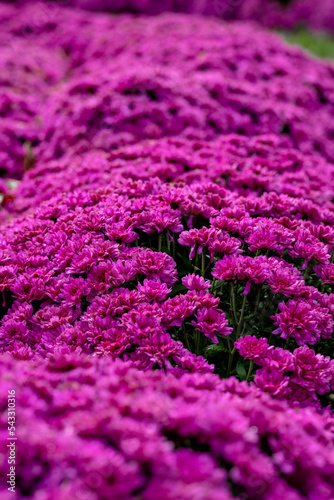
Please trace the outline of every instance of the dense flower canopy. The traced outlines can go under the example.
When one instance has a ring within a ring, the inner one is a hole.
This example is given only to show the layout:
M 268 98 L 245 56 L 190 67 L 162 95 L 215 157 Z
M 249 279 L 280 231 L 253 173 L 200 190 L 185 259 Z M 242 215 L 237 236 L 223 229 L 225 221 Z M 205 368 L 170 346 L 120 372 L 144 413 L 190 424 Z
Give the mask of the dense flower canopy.
M 235 133 L 251 136 L 275 133 L 305 153 L 320 153 L 329 160 L 334 160 L 333 142 L 334 120 L 333 92 L 334 72 L 331 64 L 318 62 L 292 47 L 288 48 L 277 36 L 246 23 L 223 23 L 211 18 L 170 14 L 161 16 L 133 18 L 129 16 L 87 15 L 84 11 L 67 9 L 65 17 L 59 4 L 30 4 L 22 7 L 0 6 L 2 54 L 4 73 L 0 86 L 4 93 L 1 133 L 1 169 L 10 177 L 20 177 L 23 168 L 30 169 L 36 159 L 48 160 L 96 149 L 108 151 L 114 147 L 135 142 L 139 139 L 175 136 L 203 140 L 212 140 L 224 134 Z M 15 74 L 15 85 L 8 86 L 8 70 Z M 28 47 L 30 56 L 28 66 L 21 50 Z
M 245 20 L 261 14 L 264 25 L 277 24 L 284 9 L 288 25 L 309 15 L 308 0 L 296 0 L 285 8 L 272 2 L 244 1 L 227 11 L 220 2 L 94 2 L 77 0 L 64 7 L 58 2 L 0 3 L 0 111 L 0 227 L 0 489 L 3 500 L 13 498 L 5 479 L 8 472 L 8 391 L 15 390 L 17 409 L 16 497 L 21 500 L 112 500 L 332 500 L 334 496 L 334 423 L 333 419 L 334 365 L 333 335 L 334 321 L 334 66 L 285 45 L 277 36 L 247 21 L 230 23 L 206 16 L 167 13 L 157 16 L 133 16 L 128 12 L 187 11 Z M 89 13 L 75 7 L 111 10 L 122 14 Z
M 124 172 L 104 186 L 105 178 L 101 177 L 102 186 L 88 189 L 59 194 L 3 226 L 0 273 L 2 298 L 0 340 L 1 349 L 19 358 L 28 359 L 37 354 L 80 352 L 132 360 L 141 369 L 159 368 L 178 376 L 185 370 L 206 372 L 215 369 L 202 356 L 214 362 L 220 374 L 212 343 L 222 350 L 224 372 L 238 369 L 238 359 L 231 350 L 231 341 L 237 340 L 246 328 L 260 334 L 262 328 L 281 350 L 289 340 L 291 348 L 313 345 L 321 357 L 328 355 L 333 328 L 333 297 L 331 293 L 330 260 L 334 245 L 334 216 L 331 208 L 322 208 L 313 201 L 276 193 L 238 195 L 238 189 L 213 182 L 167 183 L 157 177 L 147 180 L 126 178 L 126 165 L 133 167 L 131 159 L 115 155 Z M 310 394 L 299 391 L 290 395 L 293 402 L 305 406 Z M 331 363 L 326 393 L 330 392 L 334 379 Z M 313 390 L 313 404 L 320 404 Z M 240 318 L 237 310 L 239 305 L 243 308 Z M 230 351 L 228 362 L 224 351 Z
M 226 0 L 159 0 L 159 3 L 155 0 L 65 0 L 66 5 L 94 11 L 107 11 L 116 13 L 127 12 L 146 14 L 159 14 L 166 11 L 171 11 L 216 16 L 225 20 L 254 20 L 266 26 L 274 28 L 293 28 L 304 24 L 316 30 L 334 31 L 334 6 L 332 0 L 322 0 L 319 4 L 311 0 L 249 0 L 236 1 Z M 18 5 L 24 4 L 27 0 L 17 0 Z
M 331 208 L 334 194 L 334 166 L 321 157 L 302 153 L 291 146 L 287 138 L 272 135 L 257 136 L 253 138 L 234 134 L 229 134 L 213 142 L 197 141 L 175 138 L 145 141 L 129 146 L 119 148 L 113 152 L 91 151 L 79 155 L 67 156 L 59 160 L 41 161 L 25 175 L 15 194 L 15 200 L 8 200 L 5 205 L 8 210 L 19 212 L 38 206 L 42 201 L 48 200 L 54 195 L 79 189 L 94 189 L 112 182 L 117 178 L 125 177 L 135 180 L 148 180 L 155 176 L 165 182 L 180 182 L 190 185 L 196 183 L 219 182 L 241 195 L 260 195 L 266 192 L 273 192 L 308 199 Z
M 125 500 L 138 497 L 148 500 L 159 498 L 167 500 L 231 500 L 235 498 L 247 498 L 257 500 L 275 500 L 279 498 L 330 500 L 334 494 L 334 457 L 333 418 L 326 414 L 321 416 L 309 409 L 295 411 L 284 402 L 276 402 L 259 390 L 232 379 L 223 382 L 215 375 L 185 374 L 180 380 L 154 372 L 141 372 L 126 363 L 112 363 L 107 359 L 73 356 L 52 357 L 45 363 L 18 362 L 6 357 L 0 358 L 1 399 L 5 403 L 7 388 L 16 387 L 20 438 L 17 460 L 17 498 L 46 499 L 52 498 L 105 499 Z M 6 466 L 1 463 L 1 486 L 5 486 Z M 6 435 L 6 429 L 1 421 L 1 434 Z M 6 500 L 12 497 L 7 492 L 1 497 Z

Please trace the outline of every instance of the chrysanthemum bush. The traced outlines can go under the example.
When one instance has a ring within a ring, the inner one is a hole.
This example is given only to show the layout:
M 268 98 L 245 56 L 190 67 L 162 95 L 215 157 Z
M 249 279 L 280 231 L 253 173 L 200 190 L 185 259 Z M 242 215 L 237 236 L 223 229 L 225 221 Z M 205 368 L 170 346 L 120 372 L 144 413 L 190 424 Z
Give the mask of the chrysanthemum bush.
M 6 390 L 15 388 L 17 396 L 17 497 L 38 500 L 68 499 L 221 500 L 234 498 L 256 500 L 331 500 L 334 495 L 333 421 L 334 351 L 333 339 L 334 282 L 333 66 L 315 61 L 296 49 L 289 49 L 273 35 L 246 24 L 227 25 L 214 20 L 172 14 L 154 18 L 96 15 L 68 9 L 40 2 L 20 8 L 1 5 L 1 89 L 5 89 L 2 157 L 4 175 L 24 178 L 15 191 L 11 182 L 1 181 L 0 308 L 1 437 L 0 442 L 1 498 L 9 499 L 6 482 Z M 32 58 L 20 52 L 12 63 L 10 55 L 27 44 Z
M 188 185 L 212 181 L 221 183 L 240 195 L 260 195 L 269 191 L 279 194 L 288 194 L 294 197 L 302 197 L 322 204 L 323 207 L 332 208 L 334 167 L 319 156 L 303 154 L 291 146 L 289 139 L 272 135 L 250 137 L 235 135 L 224 136 L 217 141 L 207 142 L 173 138 L 147 141 L 119 148 L 113 152 L 92 151 L 78 155 L 69 155 L 62 159 L 47 162 L 40 161 L 25 174 L 23 182 L 18 185 L 14 199 L 8 196 L 2 205 L 11 212 L 16 213 L 38 206 L 42 202 L 59 193 L 72 192 L 76 189 L 94 189 L 107 184 L 118 178 L 126 177 L 135 180 L 146 180 L 156 177 L 165 182 L 182 182 Z
M 0 112 L 0 174 L 15 179 L 20 178 L 25 167 L 29 168 L 33 155 L 32 148 L 38 144 L 40 138 L 40 124 L 38 116 L 51 88 L 58 83 L 65 75 L 68 68 L 68 62 L 58 49 L 45 48 L 27 40 L 10 36 L 4 40 L 0 52 L 0 87 L 1 91 Z
M 166 183 L 156 178 L 148 181 L 119 179 L 102 188 L 59 195 L 4 227 L 1 243 L 2 318 L 0 336 L 2 349 L 15 357 L 28 359 L 37 354 L 80 352 L 132 360 L 135 365 L 143 369 L 159 368 L 178 376 L 184 371 L 215 371 L 222 376 L 237 374 L 240 379 L 252 380 L 277 397 L 285 397 L 294 405 L 328 405 L 334 380 L 333 346 L 332 341 L 334 302 L 331 287 L 333 276 L 331 258 L 334 242 L 333 211 L 312 201 L 274 193 L 244 196 L 218 183 Z M 308 372 L 311 364 L 319 377 L 309 377 Z
M 292 28 L 306 25 L 314 29 L 334 32 L 334 8 L 332 0 L 323 0 L 317 5 L 311 0 L 242 0 L 238 1 L 224 0 L 164 0 L 157 2 L 153 0 L 66 0 L 65 4 L 74 7 L 95 11 L 107 11 L 116 13 L 127 12 L 158 14 L 165 11 L 183 12 L 216 16 L 225 20 L 253 20 L 266 26 L 274 28 Z M 24 0 L 17 0 L 18 5 L 28 3 Z M 36 1 L 37 5 L 41 3 Z
M 94 15 L 78 10 L 68 9 L 65 16 L 60 5 L 37 2 L 19 8 L 11 6 L 0 7 L 2 53 L 4 60 L 14 61 L 16 91 L 7 96 L 6 119 L 3 125 L 2 168 L 9 177 L 19 177 L 24 168 L 30 168 L 36 158 L 54 159 L 65 155 L 99 149 L 107 151 L 123 144 L 135 143 L 140 139 L 173 136 L 210 140 L 234 132 L 250 136 L 273 133 L 291 140 L 290 144 L 306 153 L 320 153 L 331 161 L 334 157 L 332 137 L 334 128 L 333 111 L 333 67 L 328 63 L 321 63 L 304 54 L 301 50 L 287 46 L 275 35 L 247 23 L 230 24 L 203 17 L 169 14 L 153 17 L 109 16 L 104 14 Z M 23 46 L 43 69 L 41 73 L 31 61 L 27 70 L 24 56 L 16 55 Z M 31 77 L 34 85 L 28 86 Z
M 334 157 L 331 135 L 334 129 L 332 92 L 333 84 L 333 67 L 311 59 L 296 48 L 288 48 L 275 36 L 250 26 L 239 24 L 231 27 L 212 20 L 166 15 L 160 18 L 146 19 L 133 23 L 123 19 L 113 28 L 114 36 L 110 43 L 102 32 L 87 46 L 86 59 L 59 90 L 51 96 L 42 114 L 44 138 L 37 150 L 37 156 L 48 160 L 65 154 L 96 149 L 109 150 L 113 147 L 147 138 L 154 139 L 167 136 L 181 136 L 192 139 L 212 140 L 224 134 L 235 132 L 249 136 L 271 133 L 285 136 L 291 140 L 291 144 L 308 153 L 321 153 L 331 161 Z M 190 37 L 193 32 L 198 33 L 195 41 Z
M 328 414 L 320 415 L 311 409 L 292 409 L 284 401 L 278 402 L 257 389 L 234 379 L 222 380 L 211 374 L 187 374 L 178 379 L 157 371 L 140 371 L 128 363 L 72 354 L 65 356 L 52 356 L 46 361 L 23 362 L 4 356 L 0 357 L 1 389 L 1 405 L 6 406 L 8 389 L 15 387 L 20 440 L 17 447 L 16 490 L 18 499 L 47 500 L 53 498 L 83 500 L 87 498 L 125 500 L 139 498 L 146 500 L 191 500 L 228 500 L 244 498 L 258 500 L 292 499 L 329 500 L 334 496 L 334 461 L 333 418 Z M 1 453 L 6 454 L 7 424 L 1 419 Z M 6 462 L 1 462 L 0 489 L 6 490 Z M 2 496 L 5 500 L 12 498 L 7 490 Z

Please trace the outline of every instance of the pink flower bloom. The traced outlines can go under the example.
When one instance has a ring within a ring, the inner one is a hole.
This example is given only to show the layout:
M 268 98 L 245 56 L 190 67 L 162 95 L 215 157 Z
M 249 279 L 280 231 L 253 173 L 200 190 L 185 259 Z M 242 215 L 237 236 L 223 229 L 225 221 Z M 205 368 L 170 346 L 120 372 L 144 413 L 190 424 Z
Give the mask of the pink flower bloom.
M 282 370 L 273 366 L 268 366 L 268 367 L 257 370 L 254 378 L 254 382 L 259 388 L 268 393 L 279 398 L 283 398 L 288 394 L 289 390 L 289 384 L 290 380 L 288 376 L 285 376 Z
M 150 249 L 137 248 L 132 256 L 134 265 L 136 266 L 137 272 L 153 279 L 157 278 L 169 285 L 173 285 L 177 280 L 176 263 L 170 256 L 162 252 L 155 252 Z
M 214 218 L 210 218 L 210 222 L 212 226 L 230 233 L 235 233 L 238 231 L 239 225 L 239 221 L 228 217 L 223 215 Z
M 256 284 L 265 282 L 268 272 L 267 266 L 268 268 L 267 258 L 263 256 L 256 257 L 236 256 L 224 256 L 222 260 L 218 261 L 215 266 L 214 270 L 212 274 L 215 278 L 223 280 L 237 279 L 240 280 L 247 280 L 247 282 L 243 293 L 246 295 L 249 293 L 251 286 L 251 282 Z
M 322 394 L 328 393 L 334 385 L 334 360 L 331 360 L 329 356 L 325 357 L 320 354 L 315 354 L 314 350 L 307 347 L 307 345 L 294 350 L 293 354 L 295 359 L 295 366 L 294 375 L 290 378 L 293 382 L 301 386 L 309 391 L 313 391 Z
M 288 253 L 292 257 L 305 259 L 304 268 L 306 268 L 308 261 L 317 261 L 323 264 L 329 263 L 330 255 L 329 255 L 327 246 L 321 242 L 308 231 L 304 229 L 297 229 L 295 233 L 297 239 L 293 246 L 293 249 L 289 250 Z
M 247 359 L 257 360 L 260 358 L 265 358 L 267 354 L 268 350 L 272 349 L 272 346 L 268 346 L 268 340 L 265 338 L 261 338 L 259 339 L 255 336 L 248 335 L 240 338 L 237 342 L 233 343 L 241 355 Z
M 317 275 L 323 280 L 323 284 L 333 284 L 334 282 L 334 264 L 332 263 L 327 263 L 329 264 L 321 265 L 317 265 L 313 267 L 314 270 Z
M 191 290 L 187 292 L 185 296 L 190 303 L 194 304 L 198 308 L 200 307 L 215 308 L 219 306 L 220 301 L 219 297 L 215 297 L 211 294 L 202 290 Z
M 221 232 L 216 235 L 212 240 L 208 242 L 208 246 L 211 262 L 213 262 L 214 254 L 222 255 L 225 254 L 230 254 L 237 255 L 242 253 L 242 250 L 240 248 L 242 241 L 236 238 L 230 236 L 225 232 Z
M 267 219 L 260 219 L 259 222 L 255 223 L 252 231 L 246 235 L 245 240 L 249 246 L 249 250 L 254 251 L 261 249 L 269 249 L 276 250 L 279 254 L 283 254 L 286 248 L 290 248 L 295 239 L 291 231 L 279 225 L 275 220 Z
M 201 290 L 205 291 L 211 287 L 211 282 L 207 280 L 206 280 L 201 276 L 193 274 L 188 274 L 188 275 L 182 278 L 182 282 L 185 287 L 191 290 Z
M 167 287 L 166 283 L 162 283 L 159 281 L 145 279 L 142 285 L 138 283 L 138 291 L 147 298 L 148 301 L 156 300 L 157 301 L 163 301 L 171 290 Z
M 215 267 L 211 275 L 217 279 L 224 280 L 228 280 L 235 279 L 237 274 L 238 264 L 238 258 L 234 256 L 225 256 L 215 264 Z
M 203 307 L 203 308 L 198 310 L 195 315 L 196 321 L 191 322 L 194 327 L 208 337 L 212 342 L 217 343 L 219 342 L 216 333 L 222 335 L 226 336 L 231 334 L 234 328 L 228 327 L 228 321 L 226 320 L 225 313 L 216 309 Z
M 326 339 L 331 338 L 333 330 L 333 317 L 328 313 L 328 309 L 319 306 L 317 302 L 313 300 L 299 299 L 295 300 L 291 300 L 286 304 L 283 302 L 278 305 L 281 312 L 271 317 L 275 322 L 274 324 L 279 327 L 271 333 L 277 335 L 281 335 L 282 338 L 287 339 L 293 337 L 296 341 L 298 345 L 302 346 L 308 344 L 312 345 L 320 341 L 321 337 Z
M 278 265 L 272 268 L 270 271 L 267 281 L 270 288 L 274 294 L 280 293 L 288 297 L 291 295 L 297 295 L 300 290 L 305 286 L 305 284 L 297 268 L 289 264 L 282 260 L 282 265 Z
M 169 328 L 173 326 L 180 327 L 185 319 L 190 316 L 194 313 L 198 306 L 195 301 L 191 301 L 186 295 L 179 295 L 169 299 L 162 303 L 162 310 L 164 314 L 164 322 Z
M 189 259 L 192 260 L 197 252 L 199 256 L 202 252 L 204 247 L 206 247 L 210 241 L 214 238 L 218 231 L 214 228 L 209 229 L 205 227 L 201 229 L 191 229 L 188 231 L 183 231 L 180 235 L 178 241 L 179 244 L 185 246 L 190 246 L 191 248 Z

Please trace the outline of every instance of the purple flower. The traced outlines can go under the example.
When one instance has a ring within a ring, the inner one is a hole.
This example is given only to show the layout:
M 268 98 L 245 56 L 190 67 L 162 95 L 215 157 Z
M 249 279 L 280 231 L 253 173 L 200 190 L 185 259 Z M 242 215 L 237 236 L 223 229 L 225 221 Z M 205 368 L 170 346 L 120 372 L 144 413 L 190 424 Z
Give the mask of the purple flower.
M 142 286 L 139 282 L 138 287 L 138 291 L 145 296 L 148 301 L 156 300 L 159 301 L 163 301 L 171 290 L 167 287 L 166 283 L 161 283 L 160 281 L 156 281 L 145 279 Z
M 278 305 L 281 312 L 271 317 L 275 322 L 274 324 L 279 327 L 271 333 L 278 335 L 285 339 L 294 338 L 298 345 L 302 346 L 306 344 L 312 345 L 320 341 L 321 338 L 330 339 L 333 331 L 333 317 L 328 313 L 328 309 L 319 306 L 315 300 L 298 299 L 296 300 L 291 300 L 286 304 L 283 302 Z
M 321 265 L 322 264 L 313 267 L 314 270 L 317 275 L 323 280 L 323 284 L 330 284 L 334 283 L 334 264 L 330 263 L 331 264 Z
M 245 495 L 263 500 L 274 497 L 277 493 L 293 499 L 305 497 L 316 498 L 320 485 L 329 497 L 334 495 L 333 474 L 333 418 L 327 413 L 320 414 L 311 408 L 293 408 L 285 401 L 274 400 L 253 385 L 238 383 L 235 379 L 221 380 L 217 375 L 196 373 L 176 377 L 156 370 L 140 371 L 132 363 L 75 354 L 51 355 L 48 360 L 18 361 L 3 355 L 0 360 L 1 393 L 6 395 L 13 386 L 16 392 L 16 404 L 20 411 L 20 446 L 17 450 L 20 465 L 16 472 L 16 491 L 18 498 L 24 498 L 28 487 L 31 495 L 42 498 L 71 497 L 83 493 L 105 498 L 133 498 L 140 489 L 143 498 L 152 499 L 159 497 L 172 500 L 176 497 L 185 499 L 233 500 L 236 490 L 242 489 Z M 5 453 L 7 447 L 7 422 L 2 418 L 0 446 Z M 0 487 L 7 488 L 6 475 L 1 474 Z M 5 472 L 7 464 L 2 464 L 1 472 Z M 29 465 L 23 458 L 29 454 Z
M 211 282 L 206 280 L 201 276 L 193 274 L 188 274 L 188 275 L 182 278 L 182 282 L 185 287 L 191 290 L 197 290 L 197 291 L 201 290 L 205 291 L 211 287 Z
M 216 334 L 222 335 L 226 336 L 231 334 L 234 328 L 228 327 L 228 321 L 226 320 L 225 313 L 216 309 L 203 307 L 197 311 L 195 315 L 196 321 L 191 322 L 196 329 L 201 332 L 213 342 L 218 343 L 219 342 L 218 338 Z
M 247 359 L 257 360 L 266 357 L 268 350 L 273 348 L 270 346 L 268 346 L 268 340 L 265 338 L 261 338 L 259 339 L 255 336 L 248 335 L 240 338 L 234 345 L 237 349 L 241 355 Z

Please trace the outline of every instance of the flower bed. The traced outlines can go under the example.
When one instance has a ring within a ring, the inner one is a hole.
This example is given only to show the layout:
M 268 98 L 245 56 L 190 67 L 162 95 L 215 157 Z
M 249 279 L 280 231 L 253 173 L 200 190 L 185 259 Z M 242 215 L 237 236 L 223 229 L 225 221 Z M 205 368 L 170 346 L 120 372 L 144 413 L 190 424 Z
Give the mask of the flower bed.
M 211 181 L 225 185 L 239 195 L 261 195 L 267 192 L 272 192 L 310 200 L 332 210 L 334 168 L 332 163 L 327 162 L 320 156 L 304 154 L 291 146 L 291 141 L 283 136 L 268 135 L 251 138 L 237 134 L 224 136 L 213 142 L 197 141 L 175 138 L 145 141 L 129 146 L 121 147 L 112 152 L 92 151 L 78 155 L 68 155 L 59 160 L 40 161 L 24 175 L 23 181 L 17 188 L 14 200 L 8 200 L 5 207 L 15 214 L 38 206 L 43 202 L 58 194 L 78 190 L 95 189 L 122 178 L 137 180 L 148 180 L 155 177 L 164 182 L 182 183 L 189 185 Z
M 334 8 L 332 0 L 322 0 L 320 4 L 315 4 L 313 0 L 242 0 L 238 1 L 224 0 L 164 0 L 157 2 L 153 0 L 66 0 L 66 5 L 92 11 L 106 11 L 116 13 L 128 12 L 155 15 L 166 11 L 185 12 L 189 14 L 201 14 L 218 17 L 225 20 L 251 20 L 271 28 L 283 28 L 292 29 L 304 25 L 314 29 L 334 33 Z M 18 5 L 26 4 L 25 0 L 17 0 Z
M 292 369 L 290 361 L 277 368 L 271 357 L 273 345 L 298 355 L 298 346 L 308 346 L 301 350 L 307 358 L 313 355 L 313 348 L 319 356 L 313 360 L 324 365 L 324 391 L 315 380 L 312 387 L 301 379 L 294 394 L 291 387 L 285 392 L 294 403 L 321 405 L 316 395 L 328 393 L 334 382 L 333 362 L 326 356 L 331 355 L 331 337 L 333 329 L 333 295 L 331 291 L 333 276 L 331 258 L 334 242 L 333 211 L 306 200 L 272 192 L 260 195 L 239 196 L 236 191 L 211 182 L 186 185 L 165 183 L 156 178 L 149 181 L 120 179 L 104 187 L 56 197 L 4 227 L 2 242 L 1 290 L 3 295 L 0 340 L 4 350 L 20 358 L 29 358 L 36 354 L 82 352 L 131 359 L 143 369 L 158 367 L 178 374 L 185 370 L 213 370 L 201 356 L 214 363 L 217 372 L 226 376 L 233 372 L 249 380 L 253 375 L 253 363 L 238 358 L 233 343 L 246 333 L 269 338 L 268 364 L 279 371 L 278 385 L 286 382 Z M 277 387 L 269 392 L 284 394 Z
M 334 492 L 333 390 L 334 265 L 333 68 L 283 44 L 276 36 L 247 24 L 226 24 L 213 19 L 172 14 L 154 17 L 111 16 L 66 9 L 57 4 L 32 3 L 21 8 L 1 4 L 0 88 L 6 91 L 2 104 L 7 113 L 0 124 L 4 176 L 23 178 L 17 187 L 1 179 L 0 292 L 0 362 L 2 414 L 0 421 L 0 492 L 5 500 L 13 496 L 7 485 L 7 390 L 16 391 L 17 431 L 16 498 L 102 500 L 225 500 L 234 498 L 248 500 L 332 500 Z M 11 61 L 14 46 L 20 55 Z
M 321 154 L 331 162 L 334 157 L 332 138 L 334 127 L 333 87 L 334 73 L 332 65 L 316 61 L 295 48 L 289 48 L 276 36 L 246 23 L 224 24 L 213 19 L 170 14 L 162 16 L 134 19 L 126 15 L 111 17 L 67 9 L 65 18 L 59 6 L 32 4 L 19 10 L 14 7 L 3 8 L 3 59 L 13 55 L 17 69 L 15 88 L 2 84 L 6 88 L 5 117 L 2 128 L 2 169 L 7 176 L 18 177 L 37 160 L 57 159 L 65 154 L 80 154 L 93 148 L 105 150 L 147 138 L 154 139 L 167 136 L 181 136 L 189 139 L 212 140 L 230 132 L 252 136 L 260 134 L 275 134 L 291 140 L 291 145 L 308 154 Z M 27 43 L 38 64 L 43 60 L 43 74 L 34 74 L 34 64 L 27 70 L 24 56 L 16 57 L 14 47 L 23 47 Z M 27 95 L 27 74 L 33 74 Z
M 333 419 L 328 415 L 319 415 L 310 409 L 296 410 L 289 408 L 285 402 L 276 402 L 260 391 L 231 379 L 224 381 L 213 375 L 184 375 L 179 379 L 156 372 L 140 372 L 128 363 L 113 363 L 106 359 L 72 356 L 51 357 L 47 362 L 20 362 L 0 357 L 1 391 L 3 402 L 8 388 L 16 390 L 20 436 L 16 466 L 17 498 L 45 499 L 54 498 L 87 498 L 125 500 L 139 497 L 143 499 L 224 500 L 243 498 L 258 500 L 274 500 L 278 498 L 330 500 L 334 493 L 334 460 Z M 1 463 L 1 487 L 5 491 L 6 464 Z M 1 434 L 6 436 L 6 429 L 2 421 Z M 1 444 L 4 454 L 7 441 L 3 440 Z M 3 498 L 11 498 L 11 492 L 5 492 Z

